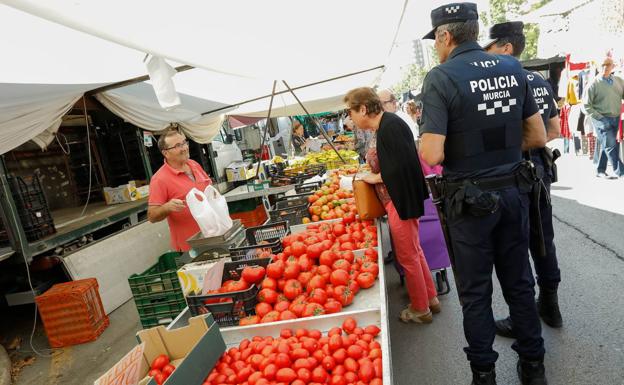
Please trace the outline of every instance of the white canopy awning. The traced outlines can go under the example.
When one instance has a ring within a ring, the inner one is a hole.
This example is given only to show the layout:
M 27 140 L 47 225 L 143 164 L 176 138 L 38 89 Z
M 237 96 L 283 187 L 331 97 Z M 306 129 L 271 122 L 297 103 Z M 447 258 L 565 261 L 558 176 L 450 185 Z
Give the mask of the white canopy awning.
M 284 90 L 281 79 L 286 80 L 292 88 L 383 65 L 389 56 L 407 0 L 389 0 L 382 4 L 372 0 L 361 0 L 293 2 L 288 0 L 207 2 L 184 0 L 174 3 L 139 0 L 134 1 L 58 0 L 44 2 L 25 0 L 0 0 L 11 7 L 0 5 L 0 49 L 4 56 L 0 64 L 0 85 L 4 98 L 0 108 L 0 152 L 4 152 L 41 134 L 58 130 L 59 119 L 85 91 L 145 74 L 144 56 L 148 53 L 165 58 L 173 65 L 188 64 L 198 68 L 175 75 L 174 82 L 183 104 L 170 112 L 159 107 L 153 92 L 146 84 L 129 86 L 104 92 L 96 97 L 111 111 L 140 127 L 149 130 L 159 130 L 176 121 L 195 140 L 206 143 L 215 134 L 225 114 L 266 117 L 269 97 L 234 109 L 239 102 L 270 94 L 274 79 L 278 79 L 278 90 Z M 295 91 L 310 113 L 341 109 L 343 94 L 352 87 L 374 85 L 381 73 L 377 70 Z M 272 116 L 303 114 L 302 110 L 291 94 L 279 94 L 274 99 Z M 14 91 L 22 96 L 19 109 L 15 111 Z M 48 135 L 39 142 L 44 147 L 54 136 Z M 224 108 L 206 116 L 201 113 Z M 40 107 L 37 102 L 42 100 L 49 104 Z M 6 124 L 11 126 L 11 131 L 3 132 Z

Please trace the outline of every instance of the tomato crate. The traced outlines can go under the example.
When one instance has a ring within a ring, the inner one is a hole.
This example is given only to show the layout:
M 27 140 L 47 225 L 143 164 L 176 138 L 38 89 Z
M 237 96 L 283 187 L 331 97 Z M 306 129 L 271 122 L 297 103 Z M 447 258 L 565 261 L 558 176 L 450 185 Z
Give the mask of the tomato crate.
M 274 210 L 297 206 L 305 205 L 309 205 L 308 198 L 313 193 L 302 193 L 300 194 L 290 195 L 281 197 L 277 199 L 273 208 Z
M 109 319 L 104 310 L 98 291 L 99 286 L 95 277 L 81 280 L 57 284 L 35 299 L 51 347 L 56 348 L 88 342 L 96 340 L 109 324 Z
M 321 188 L 321 182 L 308 182 L 310 183 L 305 183 L 295 186 L 295 192 L 298 194 L 309 193 L 313 193 L 317 190 Z
M 185 306 L 184 294 L 181 288 L 177 273 L 177 269 L 182 266 L 180 260 L 181 253 L 177 252 L 169 252 L 160 256 L 158 262 L 141 274 L 133 274 L 127 279 L 143 326 L 148 327 L 160 324 L 159 322 L 154 323 L 154 318 L 158 315 L 162 315 L 164 319 L 168 319 L 172 316 L 175 317 Z
M 277 240 L 263 244 L 255 244 L 229 248 L 230 257 L 234 260 L 248 260 L 257 258 L 264 252 L 275 254 L 280 253 L 283 249 L 281 239 L 277 239 Z
M 269 211 L 270 223 L 273 223 L 281 221 L 287 221 L 289 226 L 295 225 L 302 224 L 303 218 L 308 216 L 308 203 L 301 205 L 288 207 Z
M 263 224 L 266 221 L 267 217 L 263 204 L 259 204 L 256 208 L 250 211 L 230 213 L 230 217 L 234 220 L 239 219 L 244 227 L 249 228 Z
M 197 315 L 211 313 L 217 323 L 222 327 L 238 325 L 241 318 L 255 314 L 255 307 L 257 303 L 257 296 L 259 289 L 257 285 L 252 285 L 248 289 L 234 292 L 189 296 L 186 297 L 189 309 L 192 315 Z M 241 273 L 244 268 L 248 266 L 260 266 L 265 267 L 271 262 L 271 258 L 259 258 L 259 259 L 225 262 L 221 283 L 230 280 L 236 280 L 240 279 Z
M 290 229 L 288 223 L 283 221 L 255 227 L 246 229 L 246 240 L 248 244 L 258 244 L 263 241 L 268 241 L 281 240 L 282 238 L 290 233 Z

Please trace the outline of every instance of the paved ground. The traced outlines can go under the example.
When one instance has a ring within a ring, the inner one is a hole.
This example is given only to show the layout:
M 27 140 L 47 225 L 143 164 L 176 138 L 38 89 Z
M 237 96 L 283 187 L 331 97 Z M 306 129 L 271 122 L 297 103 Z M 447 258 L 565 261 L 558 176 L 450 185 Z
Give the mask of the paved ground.
M 561 302 L 565 320 L 565 327 L 559 331 L 544 327 L 547 355 L 546 363 L 551 385 L 577 384 L 624 385 L 624 301 L 621 296 L 624 291 L 624 215 L 624 195 L 618 192 L 624 188 L 624 180 L 606 181 L 596 179 L 588 160 L 567 155 L 559 164 L 563 170 L 561 180 L 552 194 L 565 197 L 553 197 L 555 210 L 556 242 L 558 248 L 563 279 L 561 286 Z M 402 324 L 396 317 L 408 300 L 395 272 L 390 267 L 388 280 L 391 311 L 391 334 L 395 385 L 425 384 L 446 385 L 470 384 L 470 371 L 461 348 L 465 343 L 461 326 L 461 313 L 455 291 L 443 298 L 443 312 L 436 316 L 433 324 L 424 326 Z M 37 358 L 34 364 L 24 369 L 15 385 L 48 384 L 80 385 L 90 384 L 135 344 L 134 333 L 140 328 L 134 303 L 130 301 L 111 314 L 111 325 L 97 342 L 60 350 L 53 358 Z M 12 308 L 9 316 L 0 317 L 0 337 L 22 336 L 27 340 L 31 325 L 32 307 Z M 495 346 L 500 355 L 497 365 L 498 383 L 508 385 L 519 384 L 515 372 L 516 355 L 511 349 L 511 340 L 496 338 Z M 495 288 L 494 312 L 501 316 L 507 313 L 499 288 Z M 48 346 L 43 332 L 39 327 L 34 344 L 40 348 Z M 21 356 L 29 355 L 28 343 L 24 341 Z M 601 211 L 597 206 L 614 212 Z

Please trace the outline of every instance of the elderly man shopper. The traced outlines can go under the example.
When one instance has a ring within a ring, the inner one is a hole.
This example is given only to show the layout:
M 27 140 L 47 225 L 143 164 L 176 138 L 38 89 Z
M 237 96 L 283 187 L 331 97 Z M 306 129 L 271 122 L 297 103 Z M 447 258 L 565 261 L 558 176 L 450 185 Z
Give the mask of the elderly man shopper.
M 148 220 L 153 223 L 167 219 L 171 236 L 171 245 L 174 250 L 183 251 L 188 251 L 190 247 L 186 240 L 200 231 L 199 227 L 185 203 L 185 197 L 192 188 L 196 188 L 202 191 L 212 183 L 208 176 L 199 164 L 189 158 L 189 151 L 188 142 L 185 136 L 175 129 L 169 129 L 158 139 L 158 146 L 165 159 L 163 166 L 155 173 L 150 182 L 150 193 L 148 207 Z
M 607 163 L 610 161 L 613 167 L 613 171 L 617 177 L 624 177 L 624 165 L 620 158 L 618 144 L 616 138 L 621 110 L 622 101 L 624 98 L 624 80 L 614 75 L 615 64 L 612 58 L 607 57 L 602 64 L 602 74 L 597 76 L 593 83 L 589 87 L 586 95 L 585 107 L 591 119 L 597 135 L 597 147 L 601 148 L 600 152 L 593 155 L 598 158 L 597 177 L 607 178 L 611 179 L 614 178 L 606 174 Z
M 386 112 L 394 113 L 406 122 L 409 127 L 415 140 L 419 139 L 418 138 L 418 130 L 416 124 L 412 118 L 406 113 L 399 109 L 399 105 L 397 99 L 391 91 L 387 89 L 384 89 L 377 92 L 377 94 L 382 104 L 383 110 Z

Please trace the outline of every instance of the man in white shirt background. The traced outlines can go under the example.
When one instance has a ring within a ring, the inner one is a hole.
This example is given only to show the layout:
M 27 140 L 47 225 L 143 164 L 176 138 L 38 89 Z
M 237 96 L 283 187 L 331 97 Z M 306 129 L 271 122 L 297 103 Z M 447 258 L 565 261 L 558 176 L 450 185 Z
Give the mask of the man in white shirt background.
M 382 104 L 384 111 L 387 112 L 393 113 L 400 117 L 407 123 L 411 130 L 415 141 L 418 139 L 418 130 L 416 125 L 412 118 L 408 114 L 404 112 L 399 109 L 398 99 L 394 95 L 389 89 L 384 89 L 377 92 L 377 94 Z

